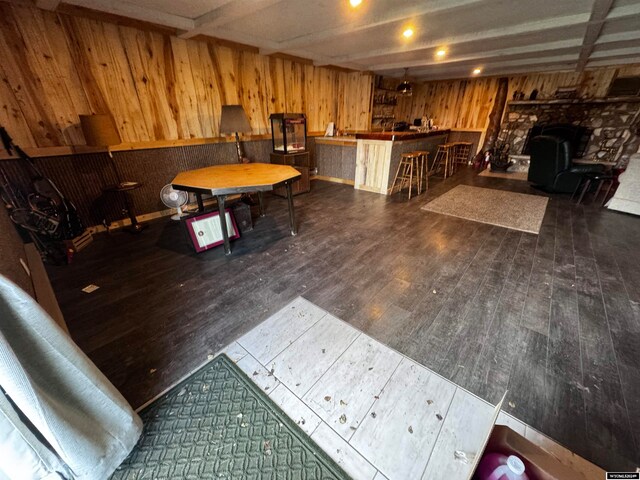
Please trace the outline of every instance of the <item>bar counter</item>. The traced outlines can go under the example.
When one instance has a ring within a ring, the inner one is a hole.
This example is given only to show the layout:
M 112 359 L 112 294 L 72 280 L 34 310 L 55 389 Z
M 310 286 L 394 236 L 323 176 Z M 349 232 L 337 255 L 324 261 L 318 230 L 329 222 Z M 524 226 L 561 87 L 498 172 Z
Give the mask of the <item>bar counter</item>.
M 420 133 L 416 132 L 367 132 L 349 136 L 331 137 L 317 137 L 315 141 L 316 145 L 316 164 L 319 172 L 315 178 L 354 185 L 354 188 L 382 194 L 389 194 L 402 153 L 420 150 L 429 152 L 429 163 L 432 162 L 438 145 L 446 142 L 450 132 L 449 128 Z

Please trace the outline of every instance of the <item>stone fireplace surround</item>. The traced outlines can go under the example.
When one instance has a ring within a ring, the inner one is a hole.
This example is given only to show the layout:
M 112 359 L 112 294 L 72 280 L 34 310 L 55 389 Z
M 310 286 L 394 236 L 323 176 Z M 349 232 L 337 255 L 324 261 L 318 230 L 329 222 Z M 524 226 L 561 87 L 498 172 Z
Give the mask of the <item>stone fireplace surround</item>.
M 510 156 L 516 163 L 513 170 L 528 171 L 528 157 L 521 154 L 528 131 L 534 124 L 571 124 L 584 126 L 593 130 L 583 160 L 601 160 L 608 155 L 601 147 L 618 148 L 614 158 L 619 168 L 623 168 L 627 165 L 630 155 L 639 151 L 640 145 L 640 97 L 617 97 L 598 99 L 558 99 L 523 101 L 512 101 L 508 103 L 503 117 L 500 138 L 510 144 Z

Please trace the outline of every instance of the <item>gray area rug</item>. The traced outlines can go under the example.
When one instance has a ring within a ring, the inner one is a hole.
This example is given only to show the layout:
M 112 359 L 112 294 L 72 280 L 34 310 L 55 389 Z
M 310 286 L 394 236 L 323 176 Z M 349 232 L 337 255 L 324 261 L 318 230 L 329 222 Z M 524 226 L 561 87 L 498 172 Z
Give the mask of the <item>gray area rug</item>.
M 487 168 L 477 175 L 481 176 L 506 179 L 524 181 L 528 181 L 527 176 L 528 178 L 528 172 L 515 171 L 513 172 L 493 172 Z
M 285 479 L 290 480 L 349 479 L 345 472 L 330 458 L 226 356 L 220 355 L 144 409 L 140 414 L 144 424 L 143 434 L 133 451 L 113 475 L 112 479 L 144 480 L 151 479 Z
M 421 209 L 438 213 L 526 232 L 538 234 L 544 216 L 548 201 L 548 197 L 517 193 L 507 191 L 475 187 L 463 185 L 458 186 L 423 206 Z

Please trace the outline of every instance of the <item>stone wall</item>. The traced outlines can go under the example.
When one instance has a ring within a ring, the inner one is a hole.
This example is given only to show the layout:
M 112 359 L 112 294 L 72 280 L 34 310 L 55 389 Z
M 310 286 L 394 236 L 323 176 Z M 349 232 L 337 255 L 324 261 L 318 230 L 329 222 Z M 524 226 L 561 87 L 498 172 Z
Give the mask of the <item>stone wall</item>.
M 529 102 L 510 102 L 507 106 L 502 125 L 500 138 L 510 144 L 510 154 L 521 154 L 528 131 L 535 123 L 546 125 L 560 123 L 585 126 L 593 130 L 583 159 L 606 160 L 609 155 L 622 169 L 628 162 L 629 156 L 640 149 L 640 137 L 638 133 L 640 126 L 640 102 L 601 99 L 592 101 L 569 100 L 564 102 L 556 100 Z

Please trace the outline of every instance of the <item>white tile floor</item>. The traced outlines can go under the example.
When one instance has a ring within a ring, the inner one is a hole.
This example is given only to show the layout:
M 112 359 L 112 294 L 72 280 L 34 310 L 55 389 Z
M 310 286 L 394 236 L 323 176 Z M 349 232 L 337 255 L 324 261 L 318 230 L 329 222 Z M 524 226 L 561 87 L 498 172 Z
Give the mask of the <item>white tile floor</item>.
M 380 480 L 439 479 L 455 480 L 468 478 L 476 454 L 481 447 L 484 436 L 491 428 L 493 406 L 415 362 L 371 338 L 304 299 L 300 297 L 232 344 L 222 350 L 294 420 L 325 451 L 354 479 Z M 557 453 L 568 453 L 565 449 L 509 415 L 500 412 L 497 423 L 505 425 Z

